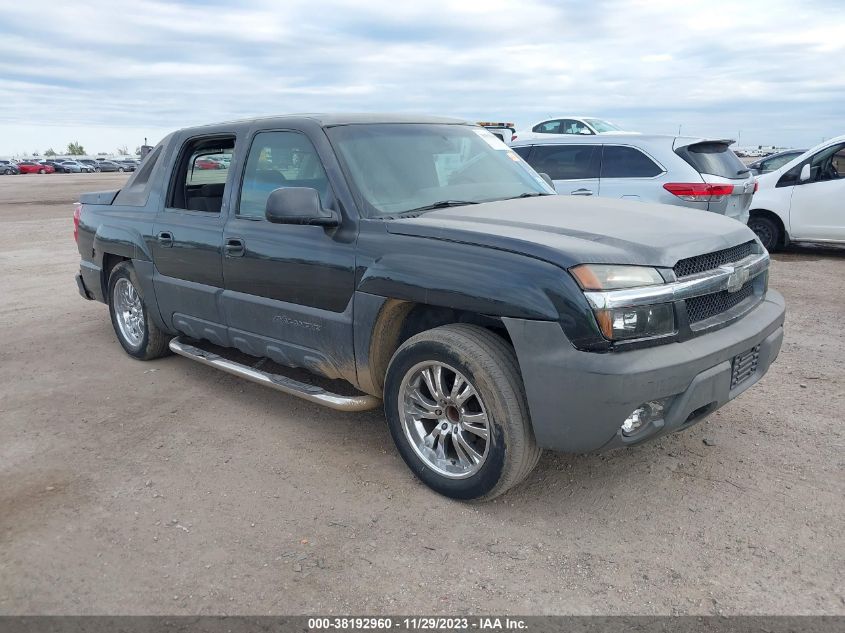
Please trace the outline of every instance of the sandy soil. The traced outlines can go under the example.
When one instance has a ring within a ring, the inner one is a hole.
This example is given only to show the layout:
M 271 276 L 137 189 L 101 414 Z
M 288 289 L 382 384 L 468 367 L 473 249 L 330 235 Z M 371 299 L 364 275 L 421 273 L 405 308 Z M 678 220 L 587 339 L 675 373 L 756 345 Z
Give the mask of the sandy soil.
M 0 614 L 84 614 L 436 613 L 845 614 L 843 514 L 843 461 L 845 406 L 842 319 L 845 302 L 845 251 L 802 249 L 774 257 L 771 285 L 786 294 L 789 309 L 787 335 L 779 361 L 757 386 L 690 431 L 644 447 L 598 456 L 545 455 L 531 478 L 495 503 L 468 506 L 438 497 L 414 479 L 395 452 L 380 412 L 341 415 L 175 357 L 144 364 L 126 357 L 114 337 L 105 306 L 80 299 L 72 278 L 79 260 L 72 237 L 72 203 L 80 191 L 119 188 L 123 175 L 0 176 Z

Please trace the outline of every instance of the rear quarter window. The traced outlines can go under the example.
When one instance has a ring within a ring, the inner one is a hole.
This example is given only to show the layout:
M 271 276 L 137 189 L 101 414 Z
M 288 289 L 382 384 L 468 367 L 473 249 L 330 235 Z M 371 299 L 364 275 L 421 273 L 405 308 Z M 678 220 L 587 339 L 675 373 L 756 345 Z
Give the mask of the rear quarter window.
M 603 152 L 601 171 L 601 178 L 648 178 L 656 176 L 663 172 L 663 169 L 641 151 L 633 147 L 605 145 Z
M 726 143 L 714 142 L 702 142 L 675 149 L 676 153 L 700 173 L 732 179 L 743 179 L 748 177 L 747 169 Z

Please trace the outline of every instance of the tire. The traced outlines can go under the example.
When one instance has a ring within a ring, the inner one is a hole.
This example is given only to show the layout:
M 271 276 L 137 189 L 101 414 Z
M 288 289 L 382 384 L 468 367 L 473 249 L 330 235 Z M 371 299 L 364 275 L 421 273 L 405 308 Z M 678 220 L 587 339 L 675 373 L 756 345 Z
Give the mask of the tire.
M 385 413 L 391 434 L 400 454 L 413 473 L 428 486 L 442 495 L 459 500 L 488 500 L 500 495 L 523 480 L 535 467 L 541 454 L 531 428 L 524 388 L 514 351 L 504 340 L 484 328 L 470 325 L 456 324 L 439 327 L 414 336 L 400 346 L 388 365 L 384 393 Z M 442 378 L 440 403 L 425 378 L 424 371 L 430 371 L 428 378 L 435 378 L 438 366 Z M 460 404 L 460 396 L 466 393 L 466 382 L 475 392 Z M 469 428 L 478 429 L 486 424 L 487 439 Z M 456 400 L 454 384 L 460 377 L 461 381 Z M 467 441 L 475 456 L 466 449 Z
M 117 171 L 123 173 L 125 171 L 124 168 L 120 167 Z
M 40 174 L 46 174 L 46 170 L 42 169 L 41 169 L 37 172 Z
M 776 221 L 764 215 L 752 215 L 748 221 L 748 225 L 760 240 L 763 245 L 768 251 L 773 252 L 777 250 L 781 247 L 783 238 L 781 230 Z
M 94 172 L 98 173 L 101 172 L 101 169 L 97 167 L 95 167 L 94 170 Z
M 10 169 L 5 169 L 4 172 L 5 175 L 12 175 L 12 170 Z
M 163 332 L 149 319 L 148 309 L 137 276 L 131 263 L 124 261 L 116 265 L 110 274 L 108 286 L 108 301 L 111 320 L 116 336 L 127 354 L 139 360 L 150 360 L 170 354 L 168 345 L 170 337 Z M 137 299 L 137 305 L 131 310 L 128 295 Z M 130 319 L 125 315 L 130 311 L 134 316 Z M 128 309 L 121 311 L 121 306 Z

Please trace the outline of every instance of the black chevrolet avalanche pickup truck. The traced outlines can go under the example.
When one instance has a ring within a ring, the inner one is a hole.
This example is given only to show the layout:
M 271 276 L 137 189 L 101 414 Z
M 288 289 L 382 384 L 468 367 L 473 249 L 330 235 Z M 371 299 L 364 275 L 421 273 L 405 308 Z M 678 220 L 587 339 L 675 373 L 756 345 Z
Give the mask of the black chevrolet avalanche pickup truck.
M 746 226 L 717 214 L 630 201 L 560 196 L 508 147 L 483 128 L 452 119 L 365 115 L 305 115 L 257 119 L 186 129 L 171 134 L 155 147 L 121 190 L 83 194 L 73 217 L 82 266 L 76 282 L 83 297 L 107 303 L 118 340 L 132 358 L 148 360 L 174 353 L 344 412 L 382 407 L 396 446 L 413 473 L 437 492 L 459 499 L 491 499 L 527 477 L 544 449 L 580 453 L 634 445 L 693 425 L 757 382 L 776 358 L 783 338 L 784 300 L 768 286 L 769 255 Z

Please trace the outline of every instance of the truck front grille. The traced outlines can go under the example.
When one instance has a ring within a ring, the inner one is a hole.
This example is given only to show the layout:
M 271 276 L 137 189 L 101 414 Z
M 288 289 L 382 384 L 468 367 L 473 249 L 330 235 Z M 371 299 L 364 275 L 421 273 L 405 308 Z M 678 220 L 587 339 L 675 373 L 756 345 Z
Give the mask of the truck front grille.
M 684 259 L 678 261 L 674 267 L 675 275 L 679 278 L 715 269 L 725 264 L 739 261 L 751 255 L 754 242 L 750 241 L 734 247 Z
M 748 281 L 736 292 L 732 293 L 726 290 L 716 293 L 692 298 L 685 300 L 689 321 L 692 325 L 727 311 L 738 305 L 743 301 L 753 295 L 754 290 L 753 285 L 754 279 Z

